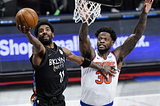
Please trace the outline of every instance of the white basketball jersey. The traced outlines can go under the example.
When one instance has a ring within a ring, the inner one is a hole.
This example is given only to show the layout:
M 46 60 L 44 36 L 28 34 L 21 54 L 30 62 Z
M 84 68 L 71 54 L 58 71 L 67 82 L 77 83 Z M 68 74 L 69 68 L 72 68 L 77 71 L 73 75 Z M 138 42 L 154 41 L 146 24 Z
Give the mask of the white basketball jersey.
M 95 55 L 96 54 L 92 61 L 97 63 L 98 64 L 108 65 L 113 66 L 116 70 L 117 68 L 117 72 L 114 77 L 110 75 L 108 75 L 108 81 L 101 73 L 101 72 L 93 68 L 88 67 L 86 68 L 81 67 L 81 85 L 82 89 L 81 98 L 82 102 L 83 102 L 90 105 L 99 106 L 105 105 L 111 103 L 114 99 L 116 91 L 117 83 L 118 83 L 119 71 L 117 67 L 117 59 L 114 53 L 110 52 L 110 53 L 107 57 L 107 59 L 103 59 L 102 57 L 98 55 L 97 51 L 95 51 Z

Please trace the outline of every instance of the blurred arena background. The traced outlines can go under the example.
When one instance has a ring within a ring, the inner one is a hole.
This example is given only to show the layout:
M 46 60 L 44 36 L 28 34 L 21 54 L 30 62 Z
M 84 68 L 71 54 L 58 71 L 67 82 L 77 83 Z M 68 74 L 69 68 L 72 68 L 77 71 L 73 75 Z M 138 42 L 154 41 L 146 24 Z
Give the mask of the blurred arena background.
M 55 0 L 0 0 L 0 106 L 31 106 L 30 99 L 32 93 L 32 89 L 33 77 L 32 79 L 33 71 L 29 59 L 32 53 L 32 46 L 28 42 L 26 37 L 17 30 L 15 23 L 15 15 L 18 10 L 25 7 L 33 8 L 37 12 L 39 16 L 39 20 L 47 20 L 52 23 L 55 29 L 55 36 L 53 39 L 59 46 L 63 46 L 71 50 L 74 54 L 80 55 L 78 45 L 78 33 L 81 23 L 75 23 L 73 19 L 74 0 L 65 0 L 67 1 L 62 7 L 59 2 L 57 8 L 53 2 Z M 149 12 L 148 17 L 147 25 L 142 37 L 137 44 L 135 49 L 125 58 L 120 76 L 114 106 L 160 106 L 160 9 L 159 0 L 155 0 L 152 10 Z M 117 33 L 118 38 L 114 45 L 112 49 L 122 44 L 127 37 L 132 33 L 140 14 L 142 0 L 131 0 L 125 1 L 123 6 L 119 8 L 113 8 L 118 11 L 111 11 L 114 9 L 112 8 L 102 7 L 102 17 L 98 17 L 94 23 L 89 26 L 89 34 L 92 46 L 96 49 L 96 38 L 94 37 L 94 33 L 96 29 L 102 26 L 110 26 L 114 28 Z M 67 62 L 67 66 L 69 78 L 69 83 L 67 88 L 64 93 L 67 102 L 67 106 L 79 106 L 80 94 L 81 90 L 80 85 L 81 76 L 80 67 L 73 63 Z M 126 2 L 132 4 L 132 6 L 127 6 Z M 43 8 L 46 11 L 42 11 Z M 43 7 L 45 6 L 49 8 Z M 33 33 L 33 29 L 31 32 Z

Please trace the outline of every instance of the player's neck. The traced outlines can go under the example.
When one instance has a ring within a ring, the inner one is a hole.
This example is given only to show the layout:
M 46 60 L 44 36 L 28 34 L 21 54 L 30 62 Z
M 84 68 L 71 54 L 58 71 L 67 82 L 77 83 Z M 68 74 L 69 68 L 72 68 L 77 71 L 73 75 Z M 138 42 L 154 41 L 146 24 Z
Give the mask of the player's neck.
M 54 48 L 54 44 L 52 43 L 48 45 L 45 45 L 49 48 Z
M 102 57 L 104 58 L 102 59 L 106 59 L 110 52 L 109 49 L 108 51 L 102 52 L 103 51 L 98 51 L 98 54 Z

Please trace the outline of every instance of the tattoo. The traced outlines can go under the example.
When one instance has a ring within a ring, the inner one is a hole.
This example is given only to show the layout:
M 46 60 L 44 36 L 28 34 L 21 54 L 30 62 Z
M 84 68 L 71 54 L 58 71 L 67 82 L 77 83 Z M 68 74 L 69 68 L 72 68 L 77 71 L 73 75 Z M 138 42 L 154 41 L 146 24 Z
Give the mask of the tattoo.
M 129 37 L 128 38 L 125 42 L 123 46 L 124 54 L 126 54 L 126 55 L 130 53 L 134 48 L 138 40 L 135 35 L 132 35 Z
M 135 34 L 141 36 L 143 33 L 146 26 L 147 18 L 147 14 L 142 14 L 141 12 L 141 15 L 137 24 L 135 27 L 133 34 Z
M 127 38 L 128 39 L 124 42 L 123 46 L 122 50 L 123 48 L 123 53 L 121 53 L 125 56 L 124 57 L 127 55 L 135 48 L 136 44 L 141 37 L 143 33 L 146 26 L 147 16 L 147 14 L 144 14 L 142 12 L 139 20 L 136 26 L 135 27 L 133 34 Z

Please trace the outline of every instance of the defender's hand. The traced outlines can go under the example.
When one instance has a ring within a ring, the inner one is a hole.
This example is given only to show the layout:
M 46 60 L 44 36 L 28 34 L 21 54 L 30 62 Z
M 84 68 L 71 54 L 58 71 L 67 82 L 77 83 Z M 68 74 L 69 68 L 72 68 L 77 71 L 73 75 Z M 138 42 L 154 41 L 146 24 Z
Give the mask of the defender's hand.
M 84 20 L 88 20 L 88 19 L 91 14 L 91 10 L 89 10 L 87 5 L 86 1 L 81 1 L 80 4 L 82 8 L 82 10 L 79 10 L 79 12 L 81 15 L 83 19 Z
M 148 13 L 150 10 L 154 0 L 145 0 L 145 1 L 142 8 L 143 13 Z
M 115 77 L 115 75 L 117 72 L 115 71 L 117 71 L 114 67 L 106 65 L 104 65 L 104 69 L 100 71 L 102 72 L 102 73 L 106 78 L 107 79 L 108 79 L 107 76 L 109 73 L 110 75 Z

